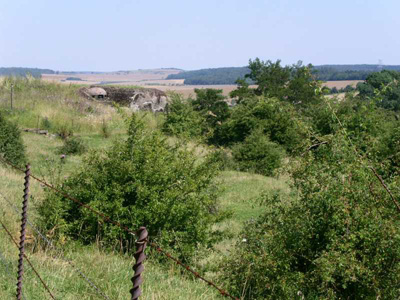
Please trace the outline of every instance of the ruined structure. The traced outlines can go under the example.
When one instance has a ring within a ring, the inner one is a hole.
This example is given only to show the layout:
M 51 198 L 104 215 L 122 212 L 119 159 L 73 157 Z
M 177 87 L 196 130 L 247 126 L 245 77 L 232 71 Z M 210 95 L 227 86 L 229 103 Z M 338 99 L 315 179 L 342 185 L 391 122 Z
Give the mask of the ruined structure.
M 92 87 L 88 89 L 87 88 L 87 93 L 90 97 L 98 99 L 103 99 L 107 97 L 107 92 L 102 88 L 96 87 Z
M 107 103 L 115 102 L 123 106 L 129 106 L 133 111 L 146 110 L 156 112 L 164 112 L 167 107 L 167 95 L 162 91 L 156 89 L 144 88 L 131 88 L 108 86 L 92 86 L 88 88 L 85 87 L 80 89 L 80 94 L 88 98 L 98 100 Z

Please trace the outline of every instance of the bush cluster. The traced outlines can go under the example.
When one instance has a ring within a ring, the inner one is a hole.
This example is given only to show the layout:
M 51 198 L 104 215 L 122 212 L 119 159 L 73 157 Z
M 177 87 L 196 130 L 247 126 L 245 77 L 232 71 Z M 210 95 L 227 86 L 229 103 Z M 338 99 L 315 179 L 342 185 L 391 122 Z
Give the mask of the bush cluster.
M 209 160 L 198 162 L 194 154 L 181 145 L 171 146 L 159 132 L 145 130 L 143 122 L 133 116 L 130 124 L 127 141 L 116 145 L 105 153 L 93 152 L 85 159 L 81 170 L 72 176 L 60 187 L 83 203 L 87 204 L 128 228 L 135 230 L 145 225 L 151 238 L 177 254 L 181 259 L 189 260 L 199 248 L 213 245 L 212 225 L 220 219 L 222 215 L 219 211 L 216 202 L 217 190 L 214 179 L 219 169 Z M 49 193 L 47 198 L 39 208 L 40 218 L 40 225 L 45 231 L 53 230 L 56 236 L 74 239 L 87 243 L 98 242 L 107 246 L 120 245 L 129 248 L 134 238 L 117 226 L 108 223 L 99 225 L 102 221 L 89 211 L 72 202 L 68 201 L 61 196 Z
M 308 154 L 293 171 L 294 185 L 292 189 L 299 192 L 290 199 L 272 197 L 259 201 L 264 203 L 264 214 L 256 220 L 247 225 L 234 252 L 221 264 L 222 278 L 230 288 L 231 292 L 249 299 L 374 299 L 397 299 L 400 295 L 400 224 L 399 213 L 385 190 L 380 187 L 371 171 L 366 167 L 360 165 L 359 158 L 348 144 L 347 137 L 338 134 L 331 142 L 318 148 L 319 155 Z

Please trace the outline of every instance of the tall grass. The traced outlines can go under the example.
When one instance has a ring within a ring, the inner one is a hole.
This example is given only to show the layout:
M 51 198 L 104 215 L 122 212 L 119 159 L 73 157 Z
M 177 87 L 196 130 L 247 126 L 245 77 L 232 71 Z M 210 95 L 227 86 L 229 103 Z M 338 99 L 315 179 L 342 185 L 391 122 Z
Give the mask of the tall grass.
M 8 111 L 10 119 L 16 122 L 21 128 L 34 128 L 47 129 L 51 132 L 57 133 L 67 130 L 80 134 L 90 132 L 97 130 L 102 122 L 106 122 L 111 131 L 115 130 L 118 133 L 123 124 L 123 119 L 121 115 L 116 112 L 115 108 L 92 101 L 84 99 L 78 95 L 79 86 L 75 85 L 63 85 L 55 83 L 44 82 L 39 79 L 31 78 L 19 78 L 6 78 L 0 84 L 0 108 Z M 10 109 L 10 101 L 11 85 L 13 85 L 13 110 Z

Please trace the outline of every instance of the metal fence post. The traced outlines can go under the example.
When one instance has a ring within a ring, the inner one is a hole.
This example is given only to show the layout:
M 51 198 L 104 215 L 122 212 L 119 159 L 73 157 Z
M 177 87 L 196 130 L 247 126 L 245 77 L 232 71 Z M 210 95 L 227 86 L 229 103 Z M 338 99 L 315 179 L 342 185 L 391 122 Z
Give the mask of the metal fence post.
M 22 282 L 24 270 L 23 268 L 24 252 L 24 248 L 26 228 L 27 218 L 27 213 L 29 193 L 30 168 L 30 164 L 26 164 L 24 191 L 23 201 L 21 225 L 21 232 L 19 250 L 20 250 L 18 264 L 17 299 L 20 300 L 22 299 Z
M 136 243 L 136 247 L 137 251 L 134 255 L 136 262 L 134 266 L 133 265 L 134 275 L 132 278 L 133 287 L 130 291 L 131 295 L 131 300 L 137 300 L 141 294 L 140 284 L 144 281 L 141 275 L 144 269 L 143 263 L 146 258 L 144 252 L 147 243 L 148 233 L 145 227 L 140 227 L 138 233 L 138 239 Z

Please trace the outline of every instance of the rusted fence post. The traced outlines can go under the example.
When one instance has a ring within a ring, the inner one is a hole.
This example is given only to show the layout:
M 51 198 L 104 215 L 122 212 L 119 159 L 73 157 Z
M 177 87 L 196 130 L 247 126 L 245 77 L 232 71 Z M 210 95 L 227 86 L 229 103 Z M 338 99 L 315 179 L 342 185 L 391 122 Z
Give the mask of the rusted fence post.
M 136 251 L 134 255 L 136 261 L 134 267 L 133 265 L 134 275 L 132 278 L 133 287 L 130 291 L 131 295 L 131 300 L 137 300 L 141 294 L 140 284 L 144 281 L 141 275 L 144 269 L 143 263 L 146 258 L 144 252 L 147 243 L 148 233 L 145 227 L 140 227 L 138 233 L 138 239 L 136 243 Z
M 22 282 L 24 270 L 23 268 L 24 252 L 25 234 L 26 230 L 27 216 L 28 201 L 29 193 L 30 168 L 31 166 L 27 163 L 25 174 L 24 192 L 23 201 L 21 225 L 21 232 L 19 250 L 20 250 L 18 264 L 17 299 L 20 300 L 22 299 Z

